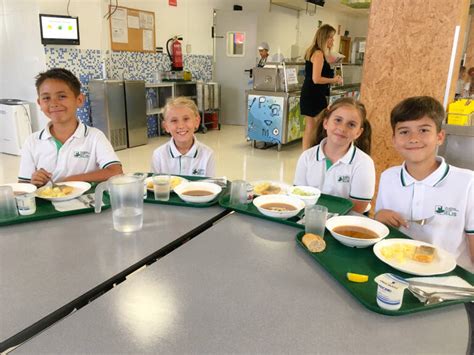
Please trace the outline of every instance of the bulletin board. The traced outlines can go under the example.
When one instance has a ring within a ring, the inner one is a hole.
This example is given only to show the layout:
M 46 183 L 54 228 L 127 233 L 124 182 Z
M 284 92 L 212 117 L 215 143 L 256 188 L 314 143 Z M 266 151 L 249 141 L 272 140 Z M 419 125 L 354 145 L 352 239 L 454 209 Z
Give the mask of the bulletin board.
M 155 52 L 155 16 L 154 12 L 147 11 L 118 6 L 109 5 L 110 16 L 109 19 L 111 48 L 114 51 L 128 51 L 151 52 Z

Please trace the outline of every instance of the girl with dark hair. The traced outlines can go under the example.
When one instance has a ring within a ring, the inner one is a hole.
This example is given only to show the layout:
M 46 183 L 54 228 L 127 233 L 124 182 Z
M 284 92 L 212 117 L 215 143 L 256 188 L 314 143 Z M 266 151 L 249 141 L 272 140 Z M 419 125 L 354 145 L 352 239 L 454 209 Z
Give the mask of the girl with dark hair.
M 351 98 L 341 98 L 320 113 L 316 119 L 316 139 L 317 145 L 303 152 L 298 161 L 295 175 L 294 184 L 299 185 L 313 186 L 320 189 L 324 193 L 351 199 L 354 204 L 353 210 L 360 213 L 366 212 L 370 207 L 370 202 L 373 196 L 375 187 L 375 169 L 373 161 L 369 155 L 371 139 L 371 127 L 369 122 L 366 118 L 366 110 L 363 104 Z

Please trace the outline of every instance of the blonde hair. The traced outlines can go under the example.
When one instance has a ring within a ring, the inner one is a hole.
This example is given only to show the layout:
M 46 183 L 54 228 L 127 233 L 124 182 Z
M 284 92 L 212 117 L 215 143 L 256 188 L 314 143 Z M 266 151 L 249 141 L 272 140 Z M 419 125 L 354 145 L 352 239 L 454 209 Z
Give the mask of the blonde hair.
M 180 97 L 172 98 L 168 99 L 166 103 L 161 112 L 162 112 L 163 117 L 166 119 L 168 112 L 172 109 L 178 107 L 182 107 L 187 108 L 191 110 L 195 116 L 199 116 L 199 111 L 197 106 L 194 101 L 185 97 L 181 96 Z
M 310 61 L 312 56 L 316 50 L 321 50 L 325 55 L 328 52 L 326 44 L 331 35 L 335 34 L 336 32 L 335 28 L 327 24 L 320 27 L 317 31 L 313 39 L 312 44 L 307 48 L 304 59 Z
M 329 118 L 334 111 L 341 107 L 349 107 L 355 109 L 359 114 L 361 118 L 361 128 L 363 128 L 362 134 L 354 141 L 355 146 L 370 155 L 371 149 L 371 127 L 370 123 L 367 119 L 367 113 L 364 104 L 350 97 L 344 97 L 337 100 L 327 108 L 321 111 L 321 112 L 316 118 L 316 144 L 319 144 L 327 135 L 327 133 L 323 126 L 324 120 Z

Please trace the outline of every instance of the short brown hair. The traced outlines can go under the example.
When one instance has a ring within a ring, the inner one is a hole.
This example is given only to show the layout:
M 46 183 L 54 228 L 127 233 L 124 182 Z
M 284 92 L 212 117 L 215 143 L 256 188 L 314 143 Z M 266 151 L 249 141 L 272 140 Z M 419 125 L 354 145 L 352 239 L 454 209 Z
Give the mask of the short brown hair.
M 80 95 L 81 83 L 74 74 L 70 71 L 66 69 L 62 68 L 53 68 L 43 72 L 39 73 L 36 77 L 36 81 L 35 83 L 37 92 L 39 95 L 39 90 L 44 81 L 48 79 L 60 80 L 67 84 L 70 89 L 72 90 L 76 97 Z
M 445 118 L 445 110 L 441 103 L 433 97 L 427 96 L 418 96 L 405 99 L 399 103 L 392 109 L 390 117 L 393 134 L 395 131 L 395 127 L 397 123 L 402 122 L 418 120 L 426 116 L 433 120 L 436 126 L 437 132 L 441 131 L 443 122 Z
M 162 110 L 162 114 L 165 119 L 170 109 L 177 107 L 184 107 L 190 109 L 193 113 L 194 115 L 199 116 L 199 111 L 197 106 L 195 102 L 192 100 L 182 96 L 174 98 L 172 98 L 168 99 L 165 105 Z

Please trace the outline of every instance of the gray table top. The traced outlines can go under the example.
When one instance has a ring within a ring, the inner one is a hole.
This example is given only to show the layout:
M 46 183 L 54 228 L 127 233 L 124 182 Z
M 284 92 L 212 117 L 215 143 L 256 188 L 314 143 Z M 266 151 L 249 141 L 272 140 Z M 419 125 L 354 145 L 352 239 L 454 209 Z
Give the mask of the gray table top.
M 13 353 L 261 353 L 355 353 L 374 354 L 433 353 L 466 354 L 468 339 L 468 321 L 466 312 L 462 304 L 429 312 L 397 317 L 384 316 L 365 309 L 302 250 L 295 243 L 296 229 L 246 216 L 234 214 L 225 218 L 214 226 L 94 301 L 17 348 Z
M 129 234 L 118 233 L 113 229 L 111 209 L 104 211 L 99 215 L 91 214 L 77 215 L 45 221 L 9 226 L 0 228 L 0 342 L 5 340 L 125 269 L 149 255 L 223 211 L 220 207 L 190 209 L 181 207 L 144 204 L 144 225 L 141 231 Z

